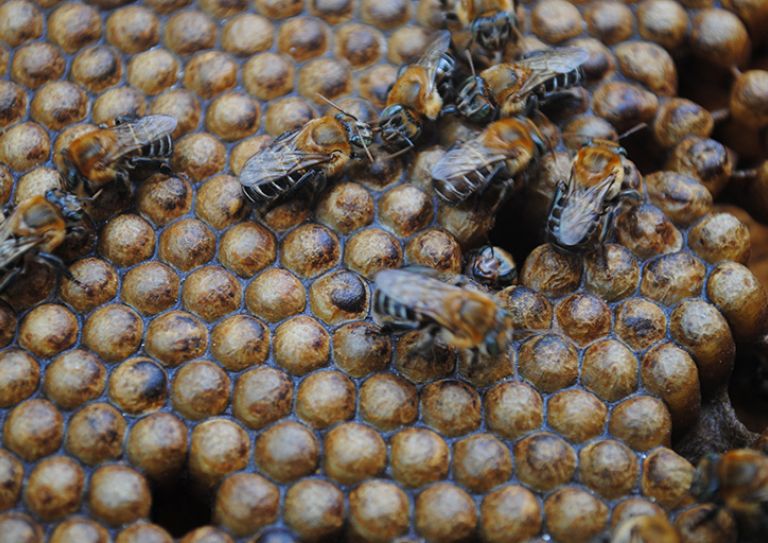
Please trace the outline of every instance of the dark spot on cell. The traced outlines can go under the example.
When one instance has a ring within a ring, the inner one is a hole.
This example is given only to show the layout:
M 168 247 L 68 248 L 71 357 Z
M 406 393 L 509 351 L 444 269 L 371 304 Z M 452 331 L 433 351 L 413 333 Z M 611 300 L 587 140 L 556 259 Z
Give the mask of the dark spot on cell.
M 366 291 L 361 281 L 353 275 L 345 272 L 344 274 L 336 278 L 339 283 L 331 292 L 331 300 L 333 304 L 343 311 L 350 313 L 357 313 L 363 311 L 365 307 L 366 297 Z

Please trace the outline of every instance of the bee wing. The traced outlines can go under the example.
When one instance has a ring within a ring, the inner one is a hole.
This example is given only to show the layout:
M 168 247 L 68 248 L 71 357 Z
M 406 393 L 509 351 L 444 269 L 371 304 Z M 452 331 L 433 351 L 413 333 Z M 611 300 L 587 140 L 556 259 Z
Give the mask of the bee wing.
M 106 160 L 112 162 L 129 153 L 140 149 L 150 143 L 173 133 L 178 123 L 174 117 L 166 115 L 148 115 L 133 122 L 117 125 L 111 129 L 116 133 L 116 144 Z
M 275 181 L 297 171 L 329 161 L 330 155 L 315 153 L 308 153 L 299 149 L 296 144 L 302 128 L 298 128 L 281 136 L 265 148 L 254 155 L 246 162 L 240 174 L 240 180 L 243 185 L 249 187 L 254 187 Z
M 568 197 L 569 203 L 562 211 L 560 219 L 562 241 L 570 245 L 575 244 L 585 237 L 590 227 L 602 212 L 606 193 L 610 186 L 615 176 L 610 174 L 602 183 L 585 189 L 575 188 L 576 184 L 573 178 L 569 179 Z
M 434 320 L 444 327 L 451 328 L 451 324 L 445 315 L 445 298 L 458 295 L 460 287 L 447 284 L 424 273 L 390 269 L 382 271 L 376 274 L 375 281 L 376 287 L 394 300 Z
M 427 94 L 431 93 L 434 89 L 438 68 L 443 54 L 449 50 L 451 42 L 451 32 L 444 30 L 439 32 L 437 38 L 431 42 L 422 56 L 416 63 L 425 68 L 428 75 L 429 86 L 427 89 Z
M 589 53 L 582 48 L 570 47 L 559 48 L 536 51 L 515 63 L 530 70 L 531 74 L 527 81 L 521 87 L 520 94 L 525 94 L 531 92 L 538 86 L 557 75 L 569 73 L 583 64 L 589 57 Z
M 0 270 L 6 265 L 13 262 L 29 250 L 42 242 L 42 238 L 38 236 L 32 236 L 19 239 L 13 239 L 9 237 L 3 238 L 0 242 Z
M 471 173 L 506 159 L 507 155 L 501 151 L 489 148 L 479 139 L 469 140 L 453 147 L 434 164 L 431 170 L 431 174 L 434 179 L 448 181 Z

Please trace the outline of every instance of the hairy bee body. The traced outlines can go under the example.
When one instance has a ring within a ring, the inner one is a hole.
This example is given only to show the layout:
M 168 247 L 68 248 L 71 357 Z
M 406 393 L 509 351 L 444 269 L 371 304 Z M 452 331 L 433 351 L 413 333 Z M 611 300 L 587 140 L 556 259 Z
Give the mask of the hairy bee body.
M 170 172 L 169 162 L 173 152 L 173 141 L 171 136 L 177 125 L 175 118 L 164 115 L 151 115 L 134 120 L 118 119 L 114 127 L 103 127 L 76 138 L 66 150 L 65 159 L 68 165 L 67 184 L 69 190 L 75 190 L 81 183 L 86 193 L 92 195 L 109 183 L 118 182 L 123 189 L 129 188 L 129 172 L 139 167 L 148 167 Z
M 268 205 L 305 187 L 311 188 L 313 193 L 321 190 L 327 178 L 338 175 L 351 158 L 356 156 L 355 147 L 369 145 L 372 140 L 371 128 L 364 123 L 347 121 L 345 115 L 319 117 L 310 121 L 303 126 L 283 134 L 248 160 L 240 174 L 240 181 L 245 195 L 255 204 Z
M 568 181 L 558 183 L 557 189 L 551 204 L 545 228 L 548 241 L 563 252 L 580 253 L 596 249 L 604 242 L 611 230 L 613 218 L 618 207 L 625 198 L 641 199 L 636 191 L 623 187 L 627 177 L 622 159 L 625 151 L 614 142 L 603 140 L 595 140 L 582 147 L 572 162 L 570 175 Z
M 581 66 L 588 58 L 588 53 L 580 48 L 564 47 L 534 52 L 517 62 L 497 64 L 465 80 L 458 93 L 456 107 L 461 115 L 474 122 L 487 122 L 499 114 L 503 117 L 525 114 L 529 114 L 541 104 L 546 104 L 563 95 L 565 91 L 582 84 L 584 78 Z
M 34 196 L 19 203 L 0 223 L 0 293 L 17 277 L 24 271 L 31 260 L 41 261 L 65 270 L 63 262 L 50 252 L 55 250 L 75 231 L 83 228 L 82 222 L 84 215 L 79 200 L 73 195 L 50 189 L 44 196 Z
M 477 350 L 485 354 L 496 355 L 505 349 L 511 330 L 510 319 L 491 296 L 472 286 L 470 281 L 460 276 L 451 277 L 453 284 L 439 279 L 431 271 L 383 270 L 374 279 L 376 286 L 373 297 L 373 316 L 380 325 L 395 330 L 423 329 L 431 339 L 439 337 L 447 345 L 460 349 Z
M 454 146 L 433 165 L 431 173 L 435 190 L 442 199 L 452 204 L 463 202 L 473 195 L 481 193 L 495 178 L 511 184 L 516 176 L 528 168 L 544 151 L 543 139 L 535 124 L 528 119 L 507 118 L 492 123 L 475 139 L 460 143 Z
M 768 531 L 768 455 L 752 449 L 734 449 L 721 455 L 711 454 L 704 457 L 698 465 L 691 492 L 700 501 L 711 502 L 732 512 L 739 520 L 744 530 L 765 536 Z
M 378 124 L 383 144 L 389 149 L 400 150 L 412 148 L 422 132 L 422 126 L 425 120 L 434 121 L 440 114 L 444 103 L 441 88 L 445 88 L 443 84 L 449 82 L 455 67 L 455 61 L 449 52 L 451 40 L 450 32 L 443 31 L 427 48 L 424 54 L 416 63 L 403 67 L 388 93 L 384 110 L 381 113 Z

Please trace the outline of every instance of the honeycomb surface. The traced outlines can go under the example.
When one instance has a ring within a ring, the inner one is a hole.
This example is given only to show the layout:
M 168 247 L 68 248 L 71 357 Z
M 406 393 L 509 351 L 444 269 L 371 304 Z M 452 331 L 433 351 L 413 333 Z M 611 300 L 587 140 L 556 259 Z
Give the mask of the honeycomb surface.
M 446 119 L 412 156 L 355 164 L 311 205 L 299 198 L 257 217 L 243 198 L 237 176 L 246 159 L 272 138 L 325 112 L 320 93 L 365 118 L 376 118 L 400 64 L 417 60 L 440 21 L 439 2 L 399 0 L 179 0 L 74 2 L 7 0 L 0 7 L 0 160 L 0 201 L 15 204 L 58 184 L 62 150 L 79 134 L 122 115 L 169 114 L 177 118 L 172 176 L 157 174 L 137 183 L 132 202 L 106 198 L 91 213 L 98 235 L 92 243 L 66 249 L 71 271 L 81 285 L 38 267 L 4 293 L 0 308 L 0 542 L 202 541 L 391 540 L 589 543 L 636 513 L 661 512 L 680 528 L 683 541 L 737 541 L 734 520 L 723 510 L 708 525 L 697 522 L 712 506 L 695 504 L 688 491 L 694 468 L 671 444 L 693 426 L 705 404 L 724 390 L 738 344 L 756 339 L 768 312 L 765 291 L 745 265 L 750 255 L 749 231 L 736 217 L 711 207 L 735 167 L 732 156 L 714 139 L 710 113 L 678 98 L 678 66 L 699 55 L 714 79 L 728 79 L 730 66 L 746 67 L 767 19 L 762 3 L 652 0 L 637 3 L 542 1 L 521 5 L 525 48 L 568 43 L 589 49 L 587 90 L 579 104 L 552 117 L 553 152 L 543 160 L 537 181 L 494 219 L 489 205 L 444 206 L 432 192 L 428 167 L 458 138 L 471 136 L 477 128 Z M 460 273 L 467 253 L 489 237 L 521 256 L 519 284 L 498 293 L 521 331 L 508 357 L 473 365 L 465 355 L 443 348 L 427 361 L 409 350 L 416 337 L 384 335 L 370 320 L 371 278 L 380 269 L 414 263 Z M 646 202 L 621 214 L 604 257 L 564 257 L 547 245 L 531 244 L 558 175 L 585 137 L 615 136 L 639 122 L 649 126 L 627 143 Z M 727 93 L 713 92 L 699 99 L 708 108 L 727 107 Z M 745 144 L 733 140 L 741 156 L 760 157 Z

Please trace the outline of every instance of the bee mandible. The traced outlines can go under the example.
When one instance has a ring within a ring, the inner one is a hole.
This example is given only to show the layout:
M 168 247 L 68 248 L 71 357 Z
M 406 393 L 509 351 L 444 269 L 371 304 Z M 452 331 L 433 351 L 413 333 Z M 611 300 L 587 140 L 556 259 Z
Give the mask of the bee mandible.
M 64 159 L 67 166 L 66 179 L 67 188 L 71 191 L 78 189 L 81 184 L 87 194 L 92 196 L 110 183 L 116 182 L 119 190 L 130 193 L 132 189 L 130 182 L 130 171 L 139 168 L 155 169 L 163 173 L 172 174 L 169 163 L 173 150 L 173 142 L 171 136 L 177 125 L 176 118 L 165 115 L 151 115 L 135 119 L 124 117 L 116 118 L 114 127 L 101 126 L 97 130 L 84 134 L 73 140 L 64 153 Z
M 446 17 L 449 22 L 458 22 L 462 27 L 470 30 L 472 41 L 477 43 L 485 50 L 493 53 L 502 52 L 511 39 L 517 39 L 520 35 L 516 13 L 514 0 L 451 0 L 441 0 L 441 5 Z
M 339 174 L 350 159 L 361 156 L 361 149 L 372 159 L 367 147 L 373 143 L 373 133 L 371 127 L 344 111 L 334 116 L 327 115 L 310 121 L 301 127 L 284 133 L 248 160 L 240 173 L 240 181 L 244 193 L 249 200 L 260 207 L 268 207 L 283 198 L 307 187 L 313 195 L 319 193 L 325 185 L 326 179 Z
M 515 177 L 525 170 L 540 156 L 546 152 L 544 140 L 535 124 L 528 118 L 506 118 L 490 124 L 477 138 L 456 144 L 432 166 L 431 173 L 435 190 L 442 199 L 453 204 L 463 202 L 473 195 L 478 194 L 488 187 L 491 182 L 497 179 L 503 183 L 501 201 L 515 183 Z
M 13 280 L 26 271 L 31 262 L 41 262 L 53 267 L 71 279 L 73 279 L 62 259 L 53 253 L 70 235 L 80 235 L 85 228 L 83 221 L 85 217 L 80 201 L 75 195 L 56 190 L 49 190 L 43 195 L 33 196 L 19 203 L 0 223 L 0 293 L 4 290 Z
M 490 295 L 473 286 L 470 281 L 462 276 L 450 276 L 450 282 L 440 280 L 432 269 L 413 268 L 397 270 L 391 269 L 378 272 L 374 278 L 375 286 L 373 297 L 373 315 L 378 324 L 393 331 L 422 330 L 420 350 L 432 348 L 435 340 L 440 339 L 445 345 L 491 356 L 497 356 L 505 351 L 512 334 L 511 318 Z
M 562 47 L 532 52 L 522 59 L 514 62 L 497 64 L 477 74 L 473 74 L 466 79 L 459 90 L 456 100 L 456 109 L 462 116 L 474 122 L 487 122 L 499 115 L 503 117 L 518 115 L 528 115 L 540 106 L 562 97 L 570 95 L 569 89 L 581 84 L 584 78 L 581 66 L 590 56 L 585 49 L 571 47 Z
M 628 177 L 623 160 L 627 152 L 615 142 L 607 140 L 594 140 L 581 147 L 573 160 L 568 181 L 559 182 L 549 210 L 545 229 L 548 240 L 557 248 L 567 253 L 578 253 L 590 251 L 601 247 L 612 229 L 613 219 L 620 204 L 626 199 L 641 200 L 641 195 L 634 189 L 625 187 L 625 181 Z
M 722 454 L 709 454 L 702 458 L 697 468 L 690 492 L 701 502 L 710 502 L 733 513 L 745 531 L 763 535 L 768 533 L 768 455 L 756 450 L 748 449 L 734 449 Z M 712 517 L 717 514 L 718 509 L 713 509 Z M 712 519 L 703 518 L 702 523 Z
M 400 152 L 404 152 L 414 147 L 416 141 L 421 136 L 424 120 L 435 121 L 439 116 L 443 107 L 443 98 L 440 92 L 441 83 L 450 79 L 455 67 L 455 60 L 450 53 L 451 35 L 449 31 L 441 31 L 418 61 L 401 69 L 397 79 L 388 92 L 385 109 L 381 112 L 377 126 L 385 147 Z
M 491 245 L 485 245 L 471 252 L 468 257 L 464 273 L 472 280 L 492 290 L 500 290 L 515 283 L 518 275 L 515 261 L 512 255 L 504 249 Z

